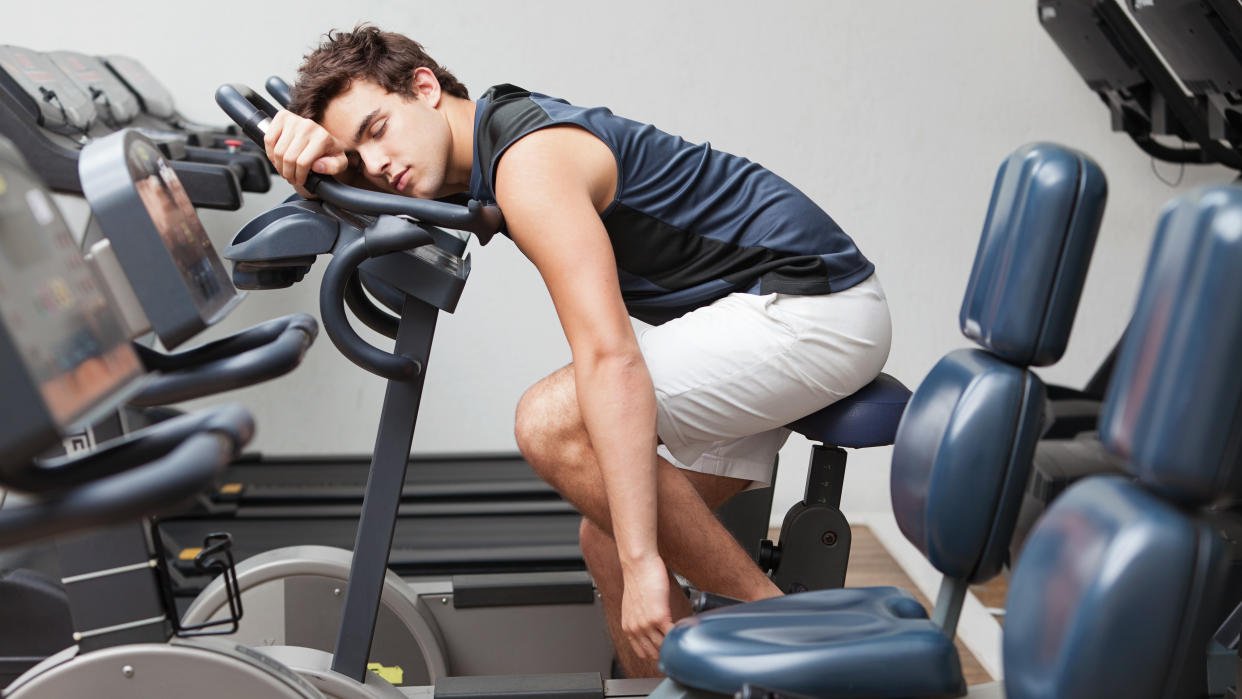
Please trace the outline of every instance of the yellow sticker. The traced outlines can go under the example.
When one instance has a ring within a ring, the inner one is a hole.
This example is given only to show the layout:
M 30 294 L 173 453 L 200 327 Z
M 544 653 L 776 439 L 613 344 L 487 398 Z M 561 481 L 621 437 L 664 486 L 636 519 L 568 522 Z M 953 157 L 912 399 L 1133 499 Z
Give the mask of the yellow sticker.
M 7 190 L 7 183 L 5 179 L 0 175 L 0 195 L 3 195 Z
M 243 488 L 243 483 L 225 483 L 219 489 L 219 493 L 225 495 L 234 495 L 240 493 Z
M 198 554 L 202 552 L 203 548 L 186 548 L 181 550 L 178 556 L 179 559 L 184 561 L 193 560 Z
M 66 282 L 58 277 L 51 281 L 50 286 L 50 290 L 58 308 L 63 309 L 70 307 L 73 302 L 73 296 Z
M 386 681 L 393 685 L 401 685 L 403 682 L 403 669 L 399 666 L 386 667 L 379 663 L 368 663 L 367 669 Z

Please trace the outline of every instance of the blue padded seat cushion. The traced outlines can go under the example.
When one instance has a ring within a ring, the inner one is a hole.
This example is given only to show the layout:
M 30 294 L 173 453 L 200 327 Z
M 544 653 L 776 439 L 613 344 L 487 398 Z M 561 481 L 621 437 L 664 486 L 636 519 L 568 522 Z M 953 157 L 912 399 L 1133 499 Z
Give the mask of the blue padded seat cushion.
M 1100 697 L 1199 696 L 1173 687 L 1184 682 L 1203 683 L 1203 661 L 1179 663 L 1179 659 L 1202 657 L 1205 642 L 1220 618 L 1217 608 L 1227 562 L 1223 545 L 1207 523 L 1196 520 L 1120 475 L 1084 479 L 1072 486 L 1054 502 L 1034 529 L 1011 576 L 1003 641 L 1006 696 L 1030 699 L 1096 699 Z
M 712 611 L 679 621 L 666 637 L 661 651 L 660 669 L 677 682 L 694 688 L 731 695 L 747 683 L 811 696 L 847 699 L 859 697 L 928 697 L 959 696 L 966 691 L 954 642 L 926 617 L 926 612 L 910 594 L 893 586 L 823 590 L 779 597 Z
M 1242 314 L 1236 311 L 1242 293 L 1242 189 L 1231 185 L 1194 190 L 1171 203 L 1161 215 L 1134 316 L 1126 335 L 1106 397 L 1100 428 L 1103 443 L 1129 460 L 1129 472 L 1166 495 L 1182 501 L 1204 503 L 1242 493 L 1242 372 L 1238 369 L 1242 348 Z
M 1049 143 L 1033 143 L 1016 150 L 1000 167 L 958 321 L 964 334 L 1005 359 L 1024 366 L 1045 366 L 1058 360 L 1065 349 L 1103 212 L 1107 188 L 1103 173 L 1091 159 L 1077 151 Z
M 977 582 L 995 577 L 1005 562 L 1044 418 L 1044 385 L 1032 371 L 1008 363 L 980 349 L 964 349 L 949 353 L 936 364 L 915 392 L 902 419 L 893 452 L 890 484 L 893 512 L 904 535 L 945 575 Z
M 858 391 L 814 413 L 789 424 L 790 429 L 811 439 L 825 444 L 851 448 L 862 448 L 892 444 L 903 412 L 911 394 L 910 390 L 894 377 L 884 373 Z

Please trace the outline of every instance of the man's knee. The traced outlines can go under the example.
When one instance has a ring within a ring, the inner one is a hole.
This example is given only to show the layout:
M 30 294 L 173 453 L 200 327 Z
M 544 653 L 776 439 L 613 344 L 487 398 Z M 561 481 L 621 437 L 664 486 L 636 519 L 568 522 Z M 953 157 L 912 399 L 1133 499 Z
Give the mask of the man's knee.
M 583 517 L 580 523 L 579 532 L 579 538 L 580 546 L 585 556 L 590 557 L 597 553 L 606 552 L 610 548 L 615 548 L 615 542 L 610 535 L 587 518 Z
M 578 433 L 582 432 L 571 375 L 567 376 L 568 367 L 538 381 L 524 393 L 517 406 L 515 417 L 515 438 L 519 449 L 532 466 L 539 468 L 551 462 L 561 461 L 567 450 L 577 448 Z

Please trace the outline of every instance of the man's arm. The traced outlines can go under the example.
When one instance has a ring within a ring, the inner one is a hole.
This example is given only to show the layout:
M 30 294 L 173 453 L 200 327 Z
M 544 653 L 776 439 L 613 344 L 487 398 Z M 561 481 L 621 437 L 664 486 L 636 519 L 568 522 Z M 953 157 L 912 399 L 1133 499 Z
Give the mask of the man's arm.
M 656 404 L 653 386 L 622 300 L 612 247 L 598 211 L 611 201 L 616 184 L 616 162 L 609 147 L 588 132 L 572 127 L 554 127 L 529 134 L 510 147 L 498 165 L 495 189 L 512 239 L 539 270 L 550 293 L 572 352 L 577 396 L 583 420 L 600 467 L 624 577 L 621 625 L 640 656 L 654 660 L 671 621 L 667 572 L 656 544 Z
M 280 110 L 272 120 L 264 138 L 266 154 L 282 177 L 292 184 L 299 194 L 305 197 L 312 196 L 303 188 L 310 171 L 334 177 L 349 184 L 355 184 L 355 174 L 350 165 L 344 146 L 331 135 L 323 126 L 312 120 L 301 117 L 287 110 Z

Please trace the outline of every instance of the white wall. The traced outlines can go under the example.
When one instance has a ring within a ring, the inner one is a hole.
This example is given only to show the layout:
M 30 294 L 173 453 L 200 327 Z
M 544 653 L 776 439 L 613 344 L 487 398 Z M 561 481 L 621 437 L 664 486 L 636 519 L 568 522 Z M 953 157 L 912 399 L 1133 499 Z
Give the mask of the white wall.
M 222 81 L 260 85 L 270 73 L 292 77 L 301 57 L 329 27 L 347 28 L 364 19 L 413 36 L 478 94 L 495 82 L 512 82 L 585 105 L 603 104 L 622 114 L 757 160 L 798 185 L 837 219 L 876 264 L 890 298 L 896 332 L 888 371 L 914 387 L 942 353 L 966 343 L 957 330 L 956 315 L 997 165 L 1014 147 L 1034 139 L 1053 140 L 1080 148 L 1097 158 L 1110 179 L 1110 203 L 1066 360 L 1044 373 L 1051 380 L 1081 385 L 1115 341 L 1130 310 L 1158 209 L 1179 190 L 1228 178 L 1223 169 L 1191 168 L 1176 189 L 1157 180 L 1150 159 L 1108 128 L 1107 112 L 1037 24 L 1034 1 L 956 0 L 813 0 L 777 3 L 706 0 L 691 2 L 416 2 L 188 3 L 67 1 L 8 8 L 0 41 L 41 49 L 72 48 L 92 53 L 126 53 L 142 61 L 172 88 L 181 110 L 194 119 L 221 122 L 211 91 Z M 418 452 L 513 450 L 512 410 L 524 387 L 566 362 L 569 355 L 539 278 L 509 242 L 501 241 L 474 252 L 474 274 L 456 314 L 442 319 L 414 445 Z M 383 384 L 342 361 L 323 336 L 294 377 L 231 396 L 251 407 L 258 419 L 257 447 L 268 452 L 358 452 L 370 450 Z M 854 455 L 844 498 L 847 512 L 854 517 L 888 510 L 887 449 Z M 314 280 L 290 291 L 254 293 L 220 333 L 295 309 L 317 312 Z M 776 518 L 800 493 L 808 446 L 795 437 L 783 452 Z M 269 196 L 252 198 L 243 214 L 203 214 L 216 242 L 223 245 L 242 222 L 288 193 L 282 184 Z M 1168 180 L 1179 176 L 1176 166 L 1155 165 Z

